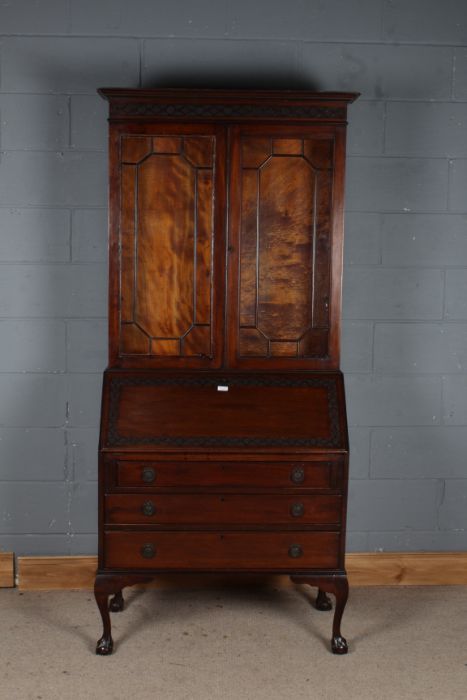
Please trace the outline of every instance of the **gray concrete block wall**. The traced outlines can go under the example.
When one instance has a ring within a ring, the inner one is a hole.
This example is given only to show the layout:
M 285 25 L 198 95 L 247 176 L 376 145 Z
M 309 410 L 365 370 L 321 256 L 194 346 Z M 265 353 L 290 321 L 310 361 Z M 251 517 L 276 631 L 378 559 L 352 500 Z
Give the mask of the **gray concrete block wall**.
M 334 0 L 320 1 L 172 0 L 69 0 L 17 0 L 0 6 L 0 547 L 21 554 L 90 554 L 96 552 L 97 449 L 101 378 L 106 361 L 106 105 L 95 93 L 99 86 L 230 86 L 361 90 L 361 99 L 351 107 L 348 146 L 342 367 L 345 371 L 352 453 L 348 543 L 351 550 L 459 550 L 467 547 L 467 76 L 467 5 L 461 0 Z

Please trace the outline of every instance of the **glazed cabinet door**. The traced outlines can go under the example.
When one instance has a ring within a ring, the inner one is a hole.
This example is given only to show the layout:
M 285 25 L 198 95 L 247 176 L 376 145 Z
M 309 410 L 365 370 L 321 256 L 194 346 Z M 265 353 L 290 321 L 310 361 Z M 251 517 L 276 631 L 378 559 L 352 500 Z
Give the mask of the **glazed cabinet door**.
M 111 198 L 110 217 L 111 272 L 110 309 L 110 365 L 128 367 L 219 367 L 222 361 L 224 252 L 225 146 L 224 130 L 213 125 L 113 124 L 110 137 Z
M 342 252 L 342 208 L 344 132 L 334 127 L 268 126 L 240 126 L 232 129 L 231 140 L 230 206 L 228 308 L 228 357 L 230 367 L 288 369 L 297 368 L 320 369 L 337 367 L 339 350 L 339 328 Z

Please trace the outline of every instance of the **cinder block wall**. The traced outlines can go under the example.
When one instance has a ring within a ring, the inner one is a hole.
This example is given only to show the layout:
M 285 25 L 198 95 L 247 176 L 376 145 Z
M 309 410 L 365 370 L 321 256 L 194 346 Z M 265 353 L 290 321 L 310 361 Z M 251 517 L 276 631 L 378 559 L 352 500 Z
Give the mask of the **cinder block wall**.
M 453 550 L 466 548 L 467 501 L 467 5 L 464 0 L 204 0 L 198 3 L 187 0 L 15 0 L 0 5 L 0 260 L 0 548 L 23 554 L 72 554 L 96 552 L 96 458 L 101 376 L 106 360 L 106 106 L 95 94 L 98 86 L 236 86 L 360 90 L 363 96 L 350 110 L 344 299 L 343 368 L 346 372 L 352 455 L 348 545 L 351 550 Z

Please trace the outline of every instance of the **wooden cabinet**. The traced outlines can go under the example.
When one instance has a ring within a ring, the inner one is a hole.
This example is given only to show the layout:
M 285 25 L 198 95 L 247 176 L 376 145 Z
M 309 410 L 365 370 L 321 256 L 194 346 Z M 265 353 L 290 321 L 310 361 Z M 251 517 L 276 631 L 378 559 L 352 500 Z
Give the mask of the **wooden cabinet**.
M 332 641 L 335 654 L 348 651 L 339 627 L 348 592 L 344 565 L 348 454 L 345 401 L 339 354 L 346 107 L 357 95 L 336 93 L 101 89 L 110 106 L 109 258 L 109 366 L 104 375 L 99 465 L 99 564 L 94 591 L 105 628 L 96 652 L 105 655 L 113 651 L 109 612 L 123 609 L 122 587 L 170 572 L 288 573 L 293 581 L 318 586 L 317 608 L 330 609 L 329 591 L 336 596 Z

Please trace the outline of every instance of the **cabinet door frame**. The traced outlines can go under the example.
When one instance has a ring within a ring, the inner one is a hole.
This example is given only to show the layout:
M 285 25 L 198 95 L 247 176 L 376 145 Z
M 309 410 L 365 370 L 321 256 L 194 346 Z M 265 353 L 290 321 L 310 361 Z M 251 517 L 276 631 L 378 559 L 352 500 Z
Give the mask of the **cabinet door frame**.
M 340 350 L 343 238 L 343 225 L 345 150 L 345 125 L 304 125 L 285 123 L 269 124 L 246 124 L 231 126 L 229 130 L 229 198 L 228 259 L 226 337 L 226 364 L 232 368 L 259 370 L 263 369 L 286 370 L 296 369 L 323 370 L 339 368 Z M 242 198 L 241 185 L 241 139 L 245 136 L 288 139 L 301 138 L 332 138 L 334 142 L 334 159 L 332 175 L 332 192 L 330 233 L 331 237 L 329 261 L 330 274 L 328 355 L 324 358 L 314 357 L 297 358 L 275 356 L 271 357 L 239 356 L 240 284 L 240 249 L 242 216 L 241 215 Z
M 114 121 L 110 125 L 109 136 L 109 367 L 177 369 L 218 368 L 222 366 L 224 350 L 225 251 L 226 185 L 226 135 L 224 126 L 215 124 L 206 124 L 158 122 L 132 123 Z M 216 144 L 215 149 L 213 191 L 213 231 L 211 267 L 211 313 L 212 335 L 212 357 L 201 356 L 189 356 L 185 357 L 166 355 L 122 354 L 120 348 L 121 326 L 122 261 L 121 226 L 122 197 L 121 193 L 122 181 L 121 140 L 123 136 L 135 136 L 150 137 L 159 135 L 175 136 L 213 136 Z

